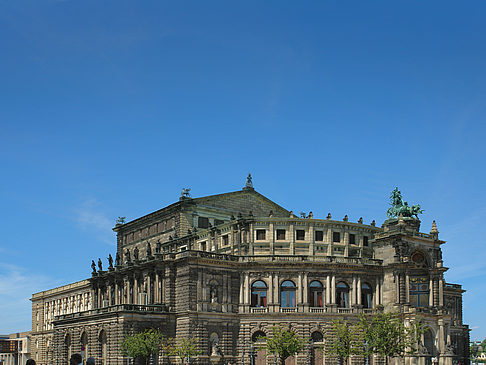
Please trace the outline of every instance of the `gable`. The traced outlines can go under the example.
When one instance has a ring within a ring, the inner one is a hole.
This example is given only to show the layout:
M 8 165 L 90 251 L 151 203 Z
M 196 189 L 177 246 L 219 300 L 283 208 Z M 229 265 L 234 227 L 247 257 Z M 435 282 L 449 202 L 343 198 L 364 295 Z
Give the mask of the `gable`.
M 198 205 L 204 205 L 219 208 L 223 208 L 234 212 L 235 217 L 239 213 L 245 216 L 249 215 L 250 210 L 254 216 L 268 216 L 272 210 L 275 217 L 289 217 L 290 212 L 259 193 L 252 189 L 244 189 L 239 191 L 197 198 L 192 201 Z

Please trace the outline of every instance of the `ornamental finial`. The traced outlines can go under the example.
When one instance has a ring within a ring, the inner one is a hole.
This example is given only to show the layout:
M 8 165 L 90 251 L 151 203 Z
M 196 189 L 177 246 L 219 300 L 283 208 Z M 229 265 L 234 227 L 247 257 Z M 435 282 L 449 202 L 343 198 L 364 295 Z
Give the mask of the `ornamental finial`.
M 434 219 L 432 223 L 432 227 L 430 233 L 431 234 L 438 234 L 439 232 L 437 228 L 436 222 Z
M 253 185 L 251 173 L 248 173 L 248 177 L 247 175 L 245 186 L 244 189 L 253 189 Z

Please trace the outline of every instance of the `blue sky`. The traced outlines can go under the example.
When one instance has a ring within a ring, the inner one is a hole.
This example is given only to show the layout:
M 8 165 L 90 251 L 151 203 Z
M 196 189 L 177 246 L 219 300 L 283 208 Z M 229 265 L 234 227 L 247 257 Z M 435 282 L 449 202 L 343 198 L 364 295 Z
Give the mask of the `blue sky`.
M 116 250 L 112 229 L 117 215 L 133 219 L 177 201 L 182 187 L 190 187 L 195 197 L 241 189 L 248 171 L 252 173 L 256 190 L 294 212 L 312 210 L 317 217 L 349 215 L 350 220 L 384 221 L 390 191 L 398 185 L 408 203 L 423 205 L 422 231 L 428 232 L 435 218 L 442 238 L 448 242 L 443 247 L 447 281 L 464 285 L 464 318 L 473 329 L 471 339 L 486 338 L 486 318 L 482 312 L 486 294 L 486 250 L 482 227 L 486 219 L 485 175 L 486 99 L 486 5 L 485 1 L 374 2 L 310 1 L 302 3 L 286 1 L 205 2 L 119 1 L 22 1 L 0 0 L 0 222 L 0 334 L 31 329 L 30 299 L 31 293 L 89 277 L 91 259 L 105 258 Z

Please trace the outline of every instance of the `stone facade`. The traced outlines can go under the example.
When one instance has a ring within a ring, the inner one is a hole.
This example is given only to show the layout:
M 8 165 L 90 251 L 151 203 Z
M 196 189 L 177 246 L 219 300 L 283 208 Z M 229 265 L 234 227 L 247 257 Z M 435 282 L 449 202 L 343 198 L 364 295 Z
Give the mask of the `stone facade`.
M 250 363 L 249 350 L 261 334 L 271 335 L 271 327 L 275 324 L 290 326 L 303 338 L 312 340 L 303 353 L 288 360 L 289 364 L 336 364 L 338 359 L 326 357 L 318 348 L 323 348 L 330 333 L 331 322 L 336 319 L 357 320 L 360 314 L 373 315 L 382 305 L 386 310 L 400 312 L 405 323 L 421 318 L 429 330 L 422 337 L 420 355 L 400 360 L 407 364 L 427 364 L 432 356 L 439 356 L 439 364 L 466 363 L 468 356 L 468 327 L 462 323 L 462 290 L 460 285 L 445 283 L 440 241 L 435 225 L 430 233 L 420 233 L 420 220 L 412 218 L 389 219 L 380 227 L 362 221 L 334 220 L 330 215 L 325 219 L 316 219 L 311 215 L 299 218 L 255 191 L 251 186 L 240 191 L 195 199 L 185 196 L 170 206 L 130 222 L 116 225 L 117 249 L 115 264 L 94 271 L 88 280 L 33 295 L 33 354 L 39 365 L 65 362 L 71 353 L 83 351 L 83 355 L 96 357 L 99 365 L 113 365 L 127 363 L 120 353 L 120 343 L 125 335 L 147 328 L 158 328 L 168 337 L 197 337 L 202 354 L 190 361 L 199 364 Z M 273 363 L 273 356 L 266 357 L 259 350 L 256 364 Z M 354 365 L 372 361 L 381 364 L 382 359 L 355 358 L 350 359 Z M 160 355 L 159 363 L 177 362 Z

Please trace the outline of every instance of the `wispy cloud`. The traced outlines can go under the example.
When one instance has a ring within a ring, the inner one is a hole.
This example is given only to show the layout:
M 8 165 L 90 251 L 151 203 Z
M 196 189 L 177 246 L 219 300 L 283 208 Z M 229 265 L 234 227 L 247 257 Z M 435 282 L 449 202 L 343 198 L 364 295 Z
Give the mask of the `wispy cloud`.
M 100 240 L 108 244 L 115 245 L 111 228 L 114 226 L 113 221 L 108 218 L 99 201 L 94 198 L 89 198 L 81 203 L 79 207 L 75 209 L 77 223 L 84 229 L 92 232 Z
M 27 270 L 17 265 L 9 264 L 0 262 L 0 299 L 0 333 L 10 333 L 28 330 L 31 328 L 31 303 L 29 299 L 33 293 L 59 285 L 54 280 L 47 276 L 27 272 Z

